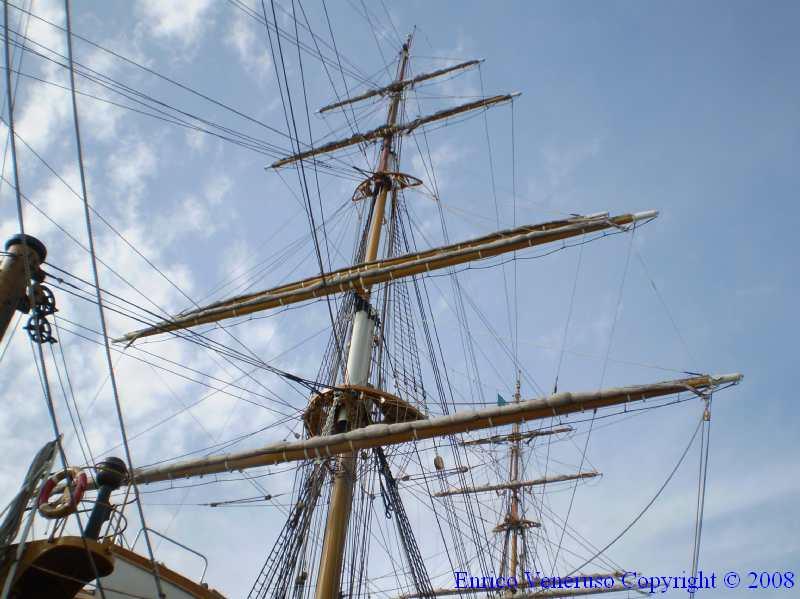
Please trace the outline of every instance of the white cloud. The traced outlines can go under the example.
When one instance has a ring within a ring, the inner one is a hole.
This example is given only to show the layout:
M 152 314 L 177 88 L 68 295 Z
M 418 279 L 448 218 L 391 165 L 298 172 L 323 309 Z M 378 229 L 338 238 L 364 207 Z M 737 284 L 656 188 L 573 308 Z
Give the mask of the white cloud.
M 230 242 L 229 246 L 223 255 L 216 269 L 219 277 L 223 280 L 230 280 L 238 277 L 241 281 L 241 275 L 251 266 L 253 255 L 253 250 L 250 244 L 240 238 L 236 238 Z
M 272 59 L 267 50 L 266 33 L 262 25 L 249 18 L 240 11 L 236 11 L 231 19 L 225 39 L 225 43 L 234 50 L 245 70 L 262 85 L 270 75 L 272 66 Z
M 57 136 L 59 129 L 64 127 L 70 122 L 65 119 L 71 113 L 69 92 L 61 88 L 33 81 L 26 80 L 21 88 L 23 93 L 18 96 L 20 105 L 16 112 L 16 130 L 19 135 L 35 148 L 40 150 L 50 145 Z M 62 55 L 66 53 L 64 35 L 58 30 L 36 19 L 31 19 L 27 35 L 32 42 Z M 27 58 L 27 62 L 23 65 L 23 72 L 35 71 L 40 78 L 63 85 L 68 85 L 67 73 L 59 66 L 52 62 Z M 37 6 L 37 14 L 48 20 L 62 24 L 64 17 L 63 6 L 55 2 L 47 2 Z M 43 54 L 48 55 L 47 50 L 42 50 Z M 37 64 L 38 68 L 34 69 L 33 64 Z
M 200 152 L 206 147 L 206 143 L 208 136 L 203 132 L 193 129 L 187 129 L 185 132 L 185 137 L 187 145 L 195 152 Z
M 599 154 L 602 144 L 602 140 L 596 137 L 584 141 L 565 145 L 549 145 L 544 147 L 541 152 L 547 177 L 547 182 L 551 188 L 557 188 L 583 164 Z
M 194 0 L 181 2 L 161 0 L 138 0 L 137 8 L 148 27 L 147 31 L 156 37 L 175 39 L 186 45 L 190 45 L 196 41 L 209 24 L 209 10 L 212 5 L 211 0 Z
M 160 239 L 162 243 L 167 245 L 187 236 L 206 239 L 222 229 L 229 226 L 236 217 L 237 213 L 229 204 L 222 202 L 232 187 L 232 180 L 225 175 L 216 175 L 207 180 L 200 195 L 192 194 L 185 196 L 170 214 L 162 217 L 163 224 L 158 227 L 162 232 Z
M 102 141 L 112 141 L 117 134 L 119 125 L 125 114 L 124 110 L 107 102 L 103 102 L 86 96 L 79 96 L 78 101 L 82 130 Z M 91 69 L 108 77 L 115 77 L 120 63 L 108 53 L 98 49 L 91 52 L 87 58 L 76 57 Z M 104 88 L 77 77 L 76 86 L 79 91 L 85 91 L 99 97 L 111 97 L 115 100 L 119 100 L 119 97 L 114 97 Z M 119 46 L 108 42 L 108 46 Z
M 211 204 L 216 205 L 222 201 L 231 189 L 233 184 L 232 180 L 227 175 L 217 175 L 208 182 L 205 187 L 204 194 L 205 196 Z
M 189 196 L 183 200 L 174 218 L 179 221 L 186 227 L 186 233 L 198 234 L 202 237 L 208 237 L 216 231 L 217 225 L 210 213 L 206 205 L 193 196 Z
M 441 192 L 450 185 L 453 168 L 463 163 L 464 159 L 469 155 L 469 149 L 449 142 L 442 142 L 433 147 L 430 153 L 423 158 L 418 151 L 414 152 L 411 159 L 412 173 L 423 180 L 428 190 L 433 190 L 437 188 Z M 435 185 L 432 177 L 427 175 L 433 170 L 435 177 Z
M 118 150 L 110 156 L 107 163 L 109 175 L 113 183 L 128 190 L 140 188 L 145 178 L 153 174 L 157 164 L 152 147 L 142 140 L 129 139 L 125 143 L 121 144 Z

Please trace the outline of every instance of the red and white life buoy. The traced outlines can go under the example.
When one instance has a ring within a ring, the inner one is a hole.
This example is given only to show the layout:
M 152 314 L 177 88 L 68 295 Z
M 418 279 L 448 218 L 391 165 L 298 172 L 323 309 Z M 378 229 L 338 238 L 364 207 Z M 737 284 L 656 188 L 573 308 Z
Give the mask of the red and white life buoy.
M 81 500 L 88 484 L 87 474 L 78 468 L 71 467 L 54 474 L 46 480 L 41 489 L 38 500 L 38 509 L 40 514 L 46 518 L 51 519 L 62 518 L 75 512 L 78 504 Z M 50 498 L 59 482 L 67 478 L 69 472 L 73 487 L 65 486 L 60 497 L 51 502 Z

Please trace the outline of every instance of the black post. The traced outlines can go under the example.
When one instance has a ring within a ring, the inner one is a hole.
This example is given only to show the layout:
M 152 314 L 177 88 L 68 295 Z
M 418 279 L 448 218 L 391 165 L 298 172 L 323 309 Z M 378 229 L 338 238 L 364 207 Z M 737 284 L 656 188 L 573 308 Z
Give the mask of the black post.
M 98 493 L 94 507 L 84 531 L 84 536 L 98 541 L 103 523 L 109 519 L 112 508 L 110 501 L 111 493 L 120 487 L 127 476 L 128 471 L 123 459 L 111 457 L 96 465 L 96 480 L 98 488 Z

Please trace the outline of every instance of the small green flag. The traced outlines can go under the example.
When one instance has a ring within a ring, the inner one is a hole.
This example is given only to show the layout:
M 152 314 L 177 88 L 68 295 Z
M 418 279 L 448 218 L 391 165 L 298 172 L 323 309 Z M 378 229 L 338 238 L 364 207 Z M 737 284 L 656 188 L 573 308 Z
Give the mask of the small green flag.
M 506 400 L 499 394 L 497 396 L 497 405 L 499 406 L 503 406 L 507 404 Z

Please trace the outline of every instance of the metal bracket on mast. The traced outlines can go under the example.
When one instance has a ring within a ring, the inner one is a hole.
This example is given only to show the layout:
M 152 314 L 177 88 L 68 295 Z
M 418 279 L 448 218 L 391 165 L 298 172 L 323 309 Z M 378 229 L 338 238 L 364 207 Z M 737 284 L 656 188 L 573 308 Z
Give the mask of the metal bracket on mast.
M 56 339 L 52 336 L 52 328 L 46 317 L 53 315 L 57 311 L 55 297 L 51 289 L 36 280 L 32 286 L 32 294 L 34 305 L 32 308 L 32 313 L 24 327 L 32 341 L 41 344 L 48 343 L 52 344 L 57 343 Z M 25 298 L 24 305 L 27 307 L 29 300 Z

